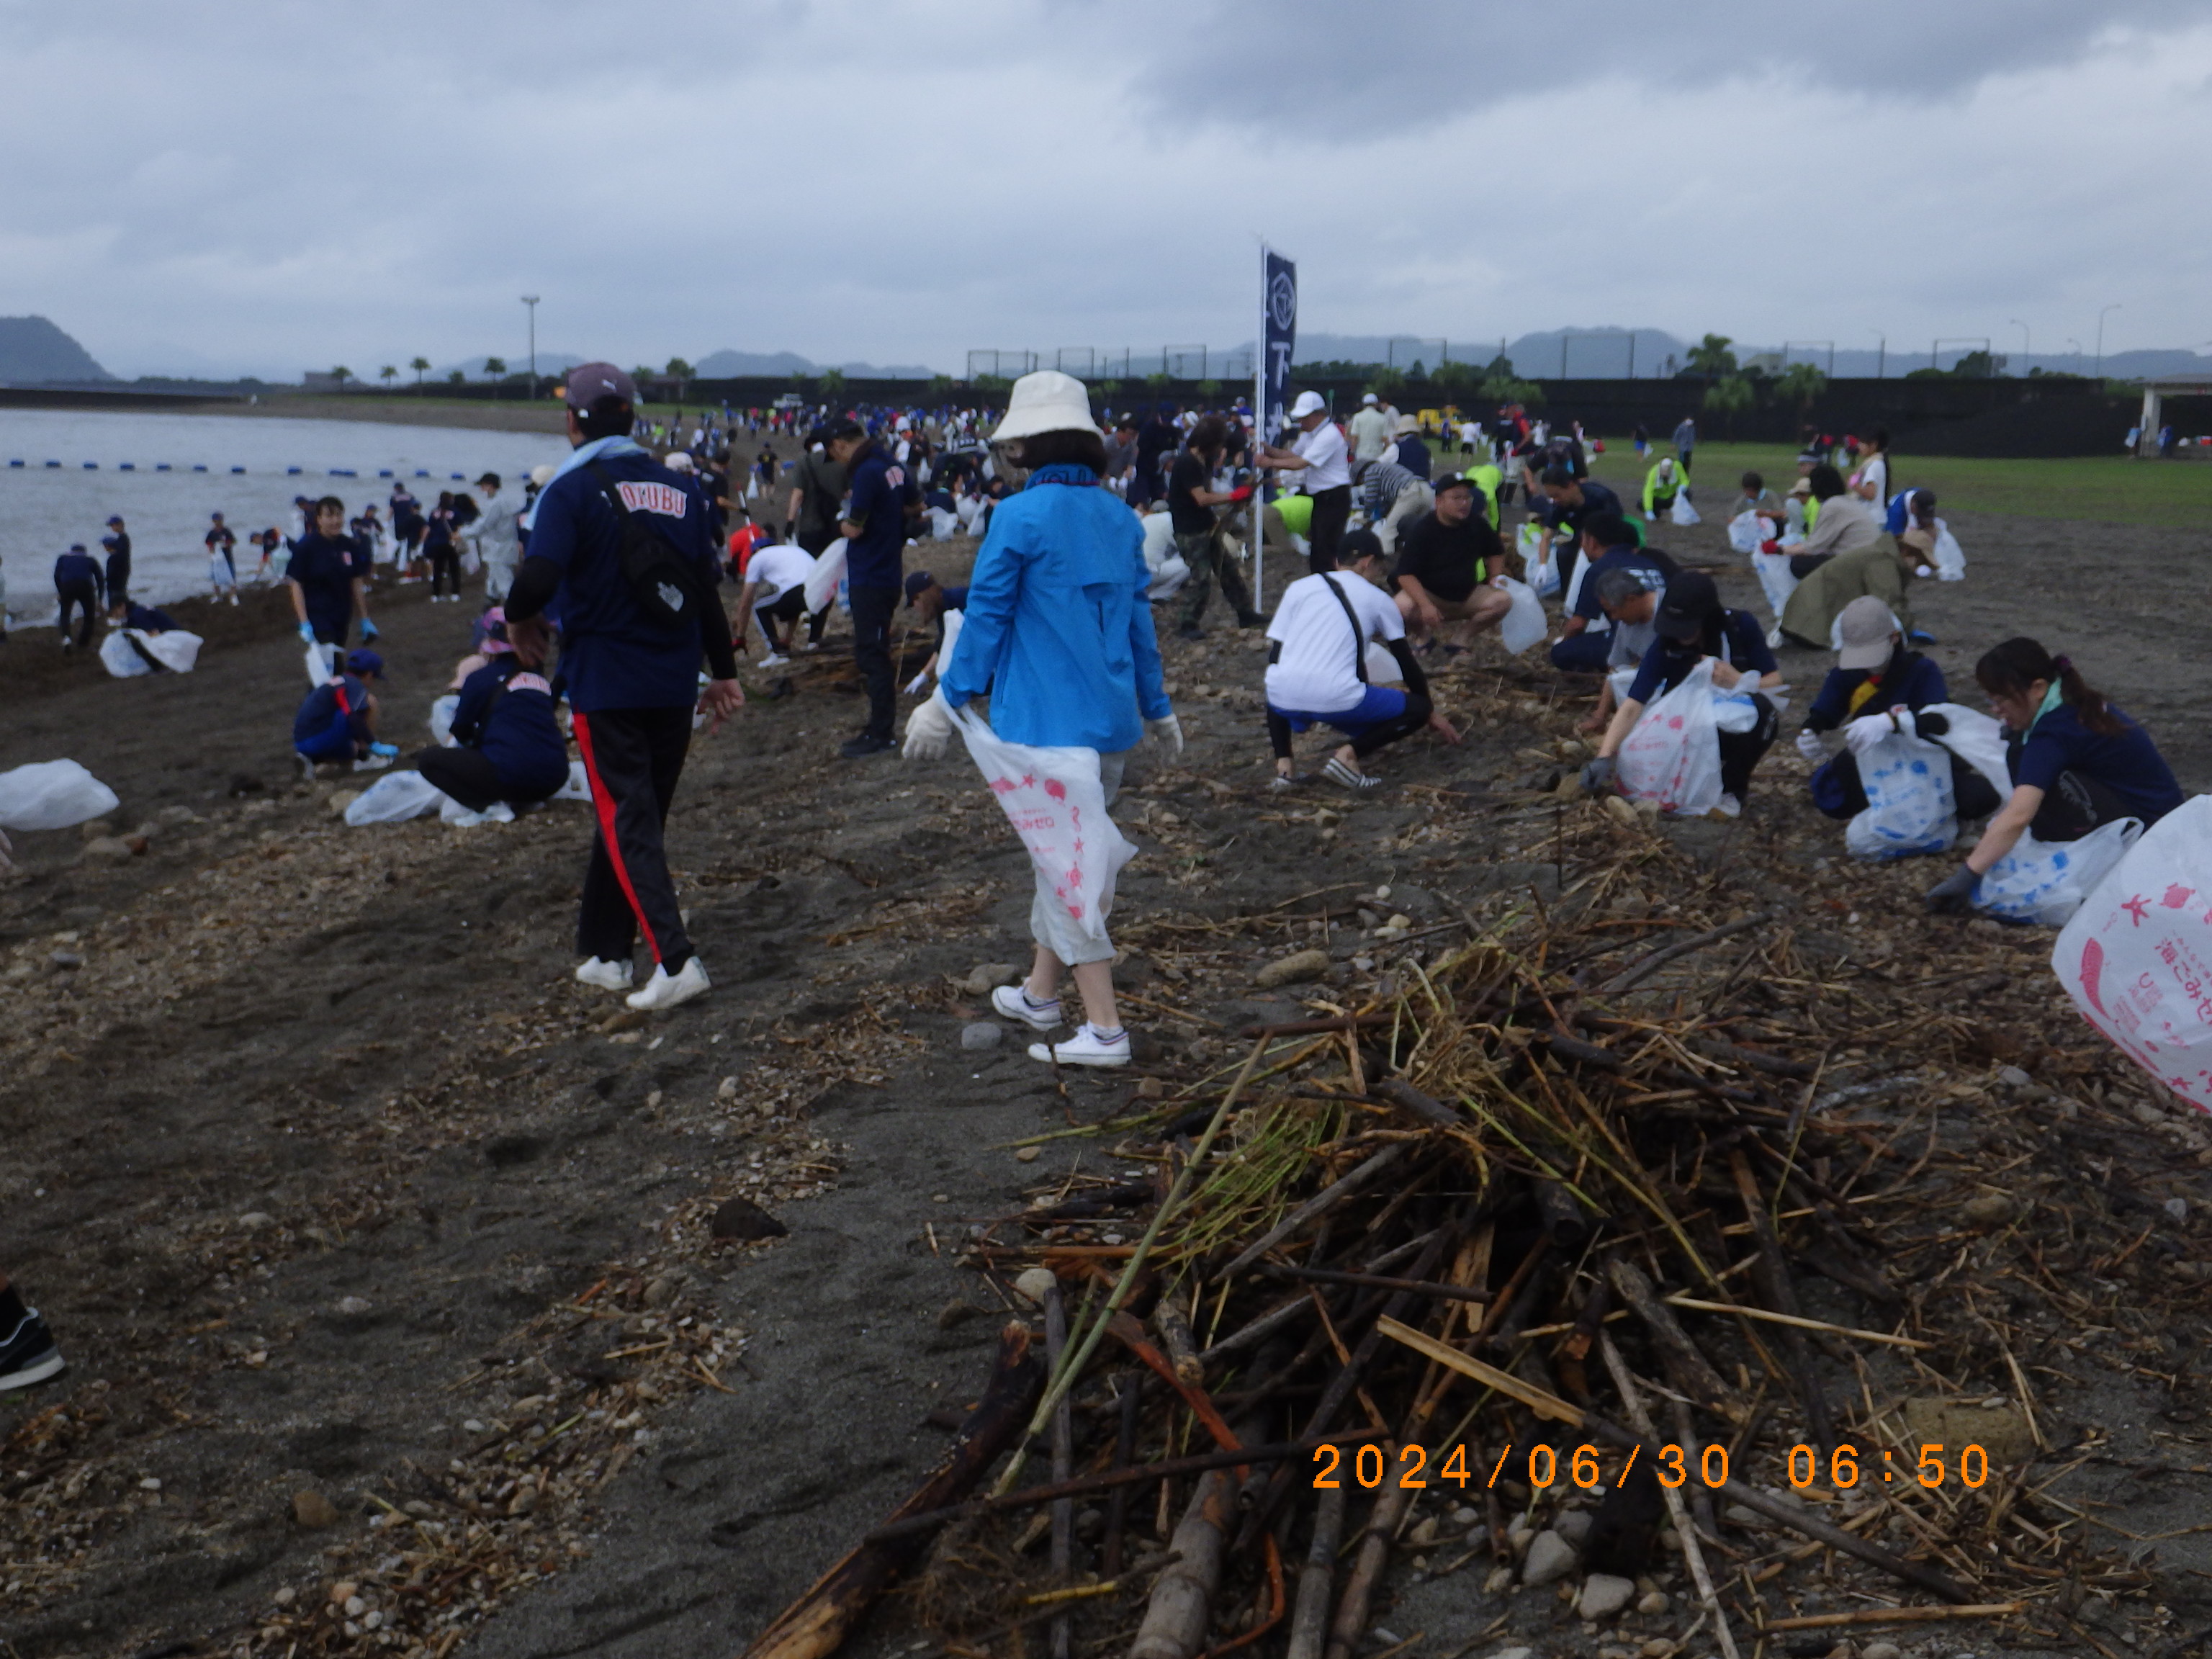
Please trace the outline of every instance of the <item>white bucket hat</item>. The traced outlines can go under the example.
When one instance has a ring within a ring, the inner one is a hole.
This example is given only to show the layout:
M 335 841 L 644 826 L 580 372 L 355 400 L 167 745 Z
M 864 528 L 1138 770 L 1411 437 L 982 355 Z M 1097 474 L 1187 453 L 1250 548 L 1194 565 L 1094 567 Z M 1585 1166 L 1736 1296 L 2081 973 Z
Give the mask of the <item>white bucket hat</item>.
M 1293 419 L 1301 419 L 1309 415 L 1322 411 L 1326 407 L 1325 400 L 1318 392 L 1309 390 L 1300 393 L 1291 407 L 1290 416 Z
M 1091 416 L 1087 389 L 1080 380 L 1056 370 L 1042 370 L 1019 377 L 1012 388 L 1006 415 L 992 435 L 994 443 L 1057 431 L 1079 431 L 1103 437 Z

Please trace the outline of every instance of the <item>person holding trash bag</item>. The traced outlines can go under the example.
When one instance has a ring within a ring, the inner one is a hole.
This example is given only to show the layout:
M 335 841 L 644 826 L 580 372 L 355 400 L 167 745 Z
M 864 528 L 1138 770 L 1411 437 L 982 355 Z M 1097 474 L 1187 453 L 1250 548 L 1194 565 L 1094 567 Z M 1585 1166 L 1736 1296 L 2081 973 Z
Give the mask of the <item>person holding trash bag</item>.
M 518 807 L 542 802 L 563 787 L 570 776 L 567 744 L 555 716 L 551 687 L 544 676 L 542 659 L 526 648 L 494 653 L 462 682 L 450 729 L 456 745 L 427 748 L 415 757 L 421 775 L 471 812 L 482 813 L 498 802 Z M 503 641 L 507 629 L 502 622 L 491 624 L 489 638 Z
M 1692 569 L 1671 576 L 1653 617 L 1654 641 L 1644 654 L 1635 679 L 1600 743 L 1599 754 L 1583 768 L 1582 787 L 1591 794 L 1607 793 L 1615 788 L 1619 750 L 1651 701 L 1681 683 L 1701 659 L 1713 659 L 1713 684 L 1717 690 L 1747 689 L 1756 719 L 1750 731 L 1718 732 L 1723 812 L 1732 817 L 1740 812 L 1751 772 L 1778 735 L 1778 713 L 1760 690 L 1783 683 L 1777 662 L 1752 613 L 1724 608 L 1711 575 Z
M 1339 571 L 1307 574 L 1285 587 L 1268 629 L 1270 648 L 1265 678 L 1267 721 L 1276 763 L 1273 787 L 1284 790 L 1302 781 L 1294 775 L 1292 734 L 1325 723 L 1347 736 L 1324 769 L 1328 779 L 1357 793 L 1376 787 L 1382 781 L 1363 771 L 1359 760 L 1425 727 L 1456 744 L 1460 734 L 1434 709 L 1426 678 L 1406 637 L 1403 606 L 1379 590 L 1386 556 L 1376 533 L 1365 528 L 1347 532 L 1339 545 Z M 1405 689 L 1371 684 L 1366 661 L 1370 641 L 1382 643 L 1396 662 Z
M 1645 522 L 1652 522 L 1671 512 L 1680 494 L 1688 483 L 1686 473 L 1681 470 L 1673 458 L 1662 457 L 1648 470 L 1641 496 L 1642 511 Z
M 1843 611 L 1855 599 L 1870 595 L 1890 610 L 1912 643 L 1933 643 L 1925 635 L 1914 640 L 1913 618 L 1905 593 L 1918 570 L 1933 560 L 1934 538 L 1929 532 L 1912 528 L 1895 538 L 1880 532 L 1865 545 L 1824 560 L 1798 583 L 1782 609 L 1778 624 L 1787 642 L 1803 648 L 1824 651 L 1831 648 L 1832 632 Z
M 53 569 L 53 580 L 59 604 L 57 628 L 64 650 L 88 648 L 100 603 L 104 575 L 99 562 L 88 554 L 83 544 L 73 544 L 69 550 L 58 557 Z M 73 609 L 80 613 L 77 634 L 73 641 L 70 633 Z
M 379 702 L 366 686 L 367 680 L 383 680 L 383 659 L 373 650 L 357 649 L 342 658 L 331 678 L 312 689 L 295 714 L 292 743 L 304 777 L 312 781 L 319 762 L 346 763 L 356 772 L 388 768 L 398 753 L 396 746 L 376 739 Z
M 1001 501 L 974 563 L 962 630 L 940 672 L 938 690 L 909 719 L 905 754 L 915 760 L 941 757 L 956 729 L 951 713 L 988 692 L 994 736 L 1007 744 L 1095 750 L 1105 803 L 1112 805 L 1128 753 L 1145 735 L 1175 754 L 1182 750 L 1182 734 L 1164 686 L 1138 517 L 1099 483 L 1105 453 L 1083 383 L 1058 371 L 1039 371 L 1017 380 L 993 442 L 1023 485 Z M 1088 933 L 1042 870 L 1033 870 L 1037 884 L 1030 921 L 1036 950 L 1026 981 L 994 990 L 996 1012 L 1043 1033 L 1063 1024 L 1060 981 L 1071 969 L 1088 1018 L 1071 1039 L 1030 1047 L 1031 1058 L 1088 1066 L 1124 1066 L 1132 1055 L 1112 984 L 1115 947 L 1102 927 Z M 1115 841 L 1110 823 L 1092 833 Z
M 716 730 L 744 704 L 727 619 L 714 591 L 718 574 L 703 503 L 695 483 L 662 466 L 632 438 L 637 390 L 628 373 L 601 361 L 572 369 L 565 384 L 566 430 L 574 452 L 538 496 L 529 547 L 504 605 L 508 638 L 520 657 L 541 659 L 550 642 L 542 615 L 553 604 L 562 631 L 562 667 L 598 824 L 579 905 L 576 980 L 613 991 L 629 986 L 640 931 L 656 963 L 651 979 L 626 1000 L 641 1011 L 672 1007 L 705 993 L 711 984 L 686 932 L 666 859 L 663 830 L 688 750 L 696 711 Z M 710 679 L 702 692 L 696 681 L 703 654 Z
M 1927 892 L 1927 907 L 1938 914 L 1960 914 L 1972 908 L 1979 878 L 2015 847 L 2024 831 L 2045 842 L 2076 841 L 2108 822 L 2132 817 L 2148 827 L 2182 804 L 2184 793 L 2147 732 L 2085 680 L 2066 655 L 2052 656 L 2035 640 L 2018 635 L 1992 648 L 1978 660 L 1974 673 L 2006 732 L 2006 760 L 2014 790 L 1956 872 Z
M 1837 621 L 1841 640 L 1836 662 L 1810 706 L 1795 744 L 1801 756 L 1815 768 L 1808 784 L 1814 804 L 1826 817 L 1843 821 L 1854 817 L 1869 805 L 1859 775 L 1859 757 L 1889 735 L 1939 739 L 1948 733 L 1948 718 L 1930 707 L 1951 701 L 1943 674 L 1932 660 L 1909 648 L 1897 618 L 1880 599 L 1863 595 L 1845 606 Z M 1968 761 L 1953 752 L 1950 762 L 1954 811 L 1962 821 L 1986 817 L 2000 805 L 1996 789 Z

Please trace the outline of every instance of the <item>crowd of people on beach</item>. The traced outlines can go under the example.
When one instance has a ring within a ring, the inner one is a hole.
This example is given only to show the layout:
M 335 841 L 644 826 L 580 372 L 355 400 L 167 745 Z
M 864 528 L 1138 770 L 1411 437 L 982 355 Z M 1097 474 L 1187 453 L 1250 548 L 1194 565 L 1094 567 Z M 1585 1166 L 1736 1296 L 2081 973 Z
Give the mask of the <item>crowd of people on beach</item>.
M 1376 392 L 1341 420 L 1318 392 L 1299 393 L 1271 434 L 1243 406 L 1097 413 L 1082 383 L 1048 370 L 1015 381 L 1006 410 L 759 410 L 641 430 L 632 378 L 600 362 L 567 377 L 568 459 L 514 483 L 490 472 L 428 503 L 398 483 L 382 503 L 300 499 L 290 526 L 247 535 L 260 560 L 244 581 L 282 586 L 306 653 L 309 686 L 291 721 L 299 766 L 392 774 L 374 596 L 413 583 L 474 610 L 467 643 L 409 784 L 465 823 L 530 811 L 568 791 L 594 811 L 574 933 L 575 981 L 649 1012 L 682 1006 L 713 984 L 687 928 L 661 837 L 695 731 L 717 731 L 747 700 L 738 666 L 759 634 L 755 675 L 823 652 L 842 610 L 867 714 L 838 754 L 856 765 L 899 749 L 898 696 L 914 696 L 902 752 L 924 763 L 962 739 L 1031 856 L 1033 962 L 991 997 L 997 1013 L 1040 1035 L 1031 1057 L 1066 1066 L 1128 1064 L 1108 919 L 1127 843 L 1109 812 L 1139 746 L 1182 752 L 1155 611 L 1183 642 L 1203 642 L 1217 587 L 1231 627 L 1265 632 L 1259 679 L 1273 792 L 1325 784 L 1357 796 L 1381 787 L 1376 757 L 1424 732 L 1458 744 L 1434 681 L 1489 635 L 1516 654 L 1541 641 L 1565 687 L 1589 687 L 1583 762 L 1565 786 L 1647 811 L 1736 817 L 1792 703 L 1781 653 L 1812 653 L 1822 669 L 1793 740 L 1811 769 L 1802 803 L 1826 818 L 1891 836 L 1870 855 L 1969 850 L 1926 896 L 1934 912 L 1974 909 L 2008 859 L 2163 817 L 2184 796 L 2151 737 L 2067 658 L 2025 636 L 1995 642 L 1973 669 L 1992 715 L 1956 705 L 1909 603 L 1913 583 L 1964 568 L 1929 489 L 1893 486 L 1889 438 L 1808 436 L 1787 492 L 1743 473 L 1728 515 L 1729 544 L 1758 573 L 1771 617 L 1726 604 L 1711 571 L 1656 546 L 1659 525 L 1696 522 L 1696 423 L 1686 416 L 1632 507 L 1589 471 L 1596 441 L 1509 404 L 1486 420 L 1402 415 Z M 96 615 L 155 638 L 175 623 L 131 599 L 130 534 L 112 519 L 101 560 L 75 546 L 56 563 L 64 649 L 83 649 Z M 0 1279 L 0 1389 L 37 1380 L 58 1367 L 49 1332 Z M 964 585 L 908 566 L 910 550 L 957 534 L 981 538 Z M 236 535 L 216 514 L 205 536 L 214 595 L 237 603 Z M 1264 608 L 1253 547 L 1281 547 L 1307 568 Z M 1912 748 L 1925 826 L 1899 830 L 1899 744 Z M 921 672 L 897 680 L 920 633 Z

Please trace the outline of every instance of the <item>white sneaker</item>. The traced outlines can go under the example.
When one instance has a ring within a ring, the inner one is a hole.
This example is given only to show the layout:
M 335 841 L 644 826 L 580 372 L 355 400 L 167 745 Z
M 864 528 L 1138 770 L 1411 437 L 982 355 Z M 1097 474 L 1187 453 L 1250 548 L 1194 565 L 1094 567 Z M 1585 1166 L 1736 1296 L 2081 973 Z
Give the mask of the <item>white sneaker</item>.
M 1741 804 L 1738 797 L 1731 793 L 1723 793 L 1713 811 L 1713 815 L 1731 819 L 1740 817 L 1742 810 Z
M 633 981 L 633 967 L 629 961 L 609 961 L 593 957 L 579 964 L 574 971 L 574 978 L 580 983 L 609 990 L 627 990 Z
M 642 1011 L 673 1007 L 704 994 L 710 987 L 710 981 L 700 958 L 695 954 L 675 976 L 670 976 L 664 965 L 657 965 L 653 975 L 643 988 L 625 999 L 628 1006 Z
M 386 769 L 392 765 L 394 757 L 373 753 L 353 761 L 350 769 L 355 772 L 374 771 Z
M 994 988 L 991 998 L 994 1009 L 1002 1016 L 1027 1024 L 1036 1030 L 1048 1031 L 1058 1028 L 1062 1023 L 1059 999 L 1041 1006 L 1030 1002 L 1023 985 L 1018 984 Z
M 778 653 L 770 653 L 761 659 L 757 666 L 763 669 L 768 669 L 788 665 L 791 659 L 787 655 Z
M 1093 1026 L 1085 1023 L 1069 1041 L 1056 1044 L 1035 1043 L 1027 1049 L 1030 1059 L 1040 1061 L 1057 1061 L 1060 1064 L 1099 1067 L 1121 1066 L 1131 1063 L 1131 1047 L 1126 1029 L 1110 1042 L 1099 1038 Z

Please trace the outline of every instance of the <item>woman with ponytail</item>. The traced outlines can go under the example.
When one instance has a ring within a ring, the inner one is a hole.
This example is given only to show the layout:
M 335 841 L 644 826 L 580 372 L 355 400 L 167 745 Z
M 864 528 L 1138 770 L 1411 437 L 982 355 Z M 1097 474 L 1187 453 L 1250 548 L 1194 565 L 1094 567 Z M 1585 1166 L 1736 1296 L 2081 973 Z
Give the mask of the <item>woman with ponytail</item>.
M 1970 908 L 1978 878 L 2012 850 L 2026 830 L 2044 842 L 2073 842 L 2105 823 L 2131 817 L 2148 826 L 2182 803 L 2183 793 L 2147 732 L 2092 687 L 2065 655 L 2053 657 L 2037 641 L 2023 636 L 2008 640 L 1982 656 L 1974 673 L 2005 729 L 2012 794 L 1987 827 L 1960 870 L 1927 894 L 1929 908 L 1951 914 Z

